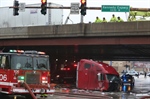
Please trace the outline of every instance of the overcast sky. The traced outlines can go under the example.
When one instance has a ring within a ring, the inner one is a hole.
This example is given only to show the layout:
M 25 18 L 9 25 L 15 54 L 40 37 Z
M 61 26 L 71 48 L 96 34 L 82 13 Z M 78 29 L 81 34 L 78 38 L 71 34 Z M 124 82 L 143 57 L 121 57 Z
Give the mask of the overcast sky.
M 90 7 L 101 7 L 101 5 L 130 5 L 131 7 L 142 8 L 150 8 L 150 0 L 87 0 L 87 6 Z M 113 13 L 114 14 L 117 16 L 119 16 L 123 19 L 126 20 L 127 14 L 126 14 L 122 12 L 118 13 L 114 12 L 101 12 L 101 10 L 87 10 L 87 14 L 84 18 L 84 22 L 86 22 L 86 23 L 90 21 L 92 22 L 95 21 L 95 17 L 98 16 L 102 19 L 104 16 L 107 20 L 111 20 L 110 19 Z M 47 0 L 47 2 L 50 2 L 63 5 L 64 6 L 70 6 L 72 2 L 73 3 L 80 3 L 80 0 Z M 13 0 L 0 0 L 0 5 L 1 7 L 8 6 L 12 6 L 13 4 Z M 32 4 L 37 3 L 41 3 L 41 0 L 19 0 L 20 3 Z M 70 19 L 75 23 L 80 23 L 80 14 L 78 15 L 70 15 Z M 65 21 L 67 16 L 69 15 L 70 11 L 69 9 L 65 9 L 64 11 L 63 9 L 63 15 L 64 13 L 63 18 L 65 23 Z M 69 23 L 71 24 L 72 22 L 70 21 Z

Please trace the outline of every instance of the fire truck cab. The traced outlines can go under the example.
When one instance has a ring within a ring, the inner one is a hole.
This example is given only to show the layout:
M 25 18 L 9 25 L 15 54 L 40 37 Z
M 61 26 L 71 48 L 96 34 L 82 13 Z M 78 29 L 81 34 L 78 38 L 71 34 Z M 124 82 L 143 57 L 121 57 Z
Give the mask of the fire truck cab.
M 38 94 L 43 93 L 52 94 L 54 91 L 55 90 L 51 88 L 50 83 L 50 69 L 49 60 L 49 56 L 44 54 L 44 52 L 32 51 L 14 50 L 9 50 L 11 51 L 7 53 L 1 52 L 0 55 L 0 93 L 1 97 L 5 96 L 14 95 L 22 95 L 26 97 L 28 99 L 33 99 L 31 95 L 28 93 L 30 92 L 26 86 L 24 85 L 28 85 L 28 86 L 32 91 L 33 94 Z
M 81 59 L 77 67 L 77 80 L 76 84 L 77 88 L 82 89 L 88 90 L 92 90 L 109 91 L 120 91 L 121 84 L 121 80 L 119 76 L 119 73 L 111 66 L 109 66 L 109 65 L 102 62 L 97 62 L 92 60 L 82 59 Z

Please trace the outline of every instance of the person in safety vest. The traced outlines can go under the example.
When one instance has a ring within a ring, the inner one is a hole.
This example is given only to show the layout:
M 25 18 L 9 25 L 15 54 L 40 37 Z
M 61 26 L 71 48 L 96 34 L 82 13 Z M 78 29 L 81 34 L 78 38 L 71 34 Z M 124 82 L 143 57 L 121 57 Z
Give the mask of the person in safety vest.
M 96 17 L 96 19 L 94 23 L 101 23 L 103 21 L 98 17 Z
M 132 16 L 131 19 L 131 21 L 136 21 L 136 16 Z
M 117 22 L 125 22 L 119 17 L 117 17 Z
M 111 20 L 110 18 L 110 22 L 117 22 L 117 19 L 113 13 Z
M 48 95 L 44 93 L 42 93 L 40 97 L 48 97 Z
M 107 22 L 107 20 L 105 18 L 104 16 L 102 22 Z

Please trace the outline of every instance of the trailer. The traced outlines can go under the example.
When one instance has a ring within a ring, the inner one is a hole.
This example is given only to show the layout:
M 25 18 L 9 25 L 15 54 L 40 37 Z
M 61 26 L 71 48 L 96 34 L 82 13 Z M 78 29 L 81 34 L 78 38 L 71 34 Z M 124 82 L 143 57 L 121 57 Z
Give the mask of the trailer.
M 47 14 L 45 15 L 41 14 L 41 9 L 34 8 L 30 9 L 32 8 L 26 8 L 24 12 L 20 11 L 19 10 L 19 14 L 18 16 L 14 16 L 13 13 L 13 8 L 5 7 L 0 7 L 0 13 L 1 11 L 0 20 L 0 28 L 15 27 L 21 27 L 32 26 L 49 25 L 59 25 L 63 24 L 63 9 L 47 9 Z M 47 7 L 62 7 L 62 5 L 53 3 L 47 3 Z M 41 6 L 40 2 L 39 4 L 34 4 L 26 5 L 26 7 L 31 7 L 38 6 L 40 7 Z

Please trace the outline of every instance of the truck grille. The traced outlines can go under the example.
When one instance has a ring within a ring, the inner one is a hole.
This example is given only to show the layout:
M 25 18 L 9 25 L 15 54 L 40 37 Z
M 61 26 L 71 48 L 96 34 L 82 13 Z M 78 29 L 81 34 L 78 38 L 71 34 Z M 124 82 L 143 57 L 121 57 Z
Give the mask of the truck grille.
M 27 84 L 40 84 L 40 74 L 38 73 L 26 73 L 26 80 L 25 80 Z
M 114 83 L 109 83 L 109 86 L 108 91 L 119 91 L 119 85 L 120 84 L 116 83 L 112 82 Z

